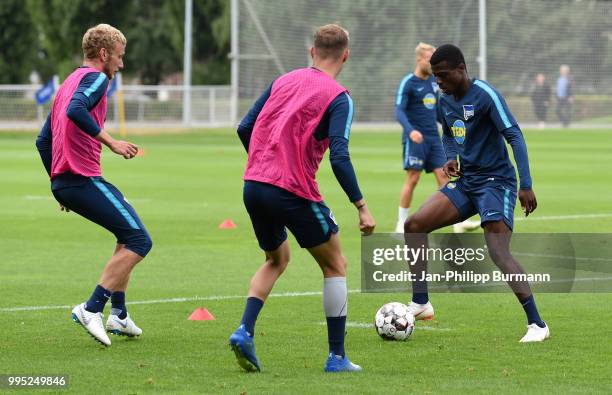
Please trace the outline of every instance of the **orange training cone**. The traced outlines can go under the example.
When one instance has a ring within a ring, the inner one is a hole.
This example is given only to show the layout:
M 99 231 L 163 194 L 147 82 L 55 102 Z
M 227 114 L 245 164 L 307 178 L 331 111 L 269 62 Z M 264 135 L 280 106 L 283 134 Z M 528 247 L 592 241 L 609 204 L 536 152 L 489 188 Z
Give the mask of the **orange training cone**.
M 145 156 L 146 153 L 144 149 L 142 148 L 138 148 L 138 151 L 136 155 L 137 157 L 141 157 Z
M 226 219 L 219 225 L 219 229 L 233 229 L 237 227 L 236 224 L 231 220 L 233 219 Z
M 203 321 L 211 320 L 215 320 L 214 316 L 213 316 L 207 309 L 200 307 L 195 310 L 192 313 L 188 318 L 188 320 L 193 320 L 198 321 L 205 320 Z

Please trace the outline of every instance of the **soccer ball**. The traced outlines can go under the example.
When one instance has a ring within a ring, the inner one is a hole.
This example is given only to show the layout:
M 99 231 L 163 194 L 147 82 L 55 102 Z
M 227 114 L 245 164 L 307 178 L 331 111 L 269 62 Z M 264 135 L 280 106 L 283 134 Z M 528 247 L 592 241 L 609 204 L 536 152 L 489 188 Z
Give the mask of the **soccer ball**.
M 377 312 L 375 318 L 375 327 L 379 336 L 386 340 L 394 340 L 403 341 L 408 339 L 412 333 L 414 329 L 415 320 L 413 315 L 408 312 L 408 307 L 402 303 L 394 302 L 383 305 Z

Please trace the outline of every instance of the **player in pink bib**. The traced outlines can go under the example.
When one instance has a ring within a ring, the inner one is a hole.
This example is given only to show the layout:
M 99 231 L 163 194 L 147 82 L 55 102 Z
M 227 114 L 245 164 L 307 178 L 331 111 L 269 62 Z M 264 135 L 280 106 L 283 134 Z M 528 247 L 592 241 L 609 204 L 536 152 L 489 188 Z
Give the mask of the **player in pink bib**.
M 135 265 L 144 258 L 152 247 L 151 238 L 135 211 L 116 187 L 101 177 L 100 158 L 102 144 L 106 145 L 115 153 L 129 159 L 134 158 L 139 149 L 132 143 L 114 140 L 104 129 L 107 107 L 107 90 L 109 81 L 119 69 L 123 68 L 123 56 L 125 52 L 126 40 L 121 32 L 109 25 L 101 24 L 88 30 L 83 37 L 84 64 L 68 76 L 56 94 L 49 116 L 36 142 L 43 163 L 51 179 L 51 189 L 62 210 L 73 211 L 113 233 L 117 241 L 113 255 L 105 267 L 99 282 L 88 301 L 75 307 L 72 312 L 72 319 L 86 329 L 95 339 L 108 347 L 111 343 L 106 331 L 118 335 L 139 336 L 142 332 L 128 315 L 125 303 L 125 293 L 131 272 Z M 110 296 L 112 306 L 111 312 L 104 327 L 102 311 Z
M 335 81 L 349 55 L 347 32 L 340 26 L 333 24 L 320 27 L 314 35 L 314 46 L 310 49 L 314 67 L 295 70 L 277 78 L 257 101 L 239 125 L 238 134 L 248 153 L 248 160 L 244 177 L 244 201 L 260 246 L 265 253 L 265 262 L 252 278 L 245 309 L 240 326 L 230 337 L 230 344 L 241 367 L 248 371 L 260 371 L 260 365 L 255 353 L 253 338 L 256 319 L 275 283 L 287 266 L 290 254 L 286 228 L 293 233 L 301 247 L 308 249 L 321 268 L 324 279 L 323 297 L 328 329 L 329 354 L 325 366 L 325 372 L 360 371 L 361 367 L 350 362 L 344 351 L 344 339 L 347 308 L 346 260 L 342 253 L 337 233 L 338 227 L 332 213 L 323 201 L 316 182 L 315 176 L 326 150 L 330 148 L 330 160 L 334 174 L 350 200 L 358 210 L 360 231 L 366 235 L 372 233 L 375 223 L 361 194 L 349 156 L 348 145 L 353 114 L 353 102 L 346 89 Z

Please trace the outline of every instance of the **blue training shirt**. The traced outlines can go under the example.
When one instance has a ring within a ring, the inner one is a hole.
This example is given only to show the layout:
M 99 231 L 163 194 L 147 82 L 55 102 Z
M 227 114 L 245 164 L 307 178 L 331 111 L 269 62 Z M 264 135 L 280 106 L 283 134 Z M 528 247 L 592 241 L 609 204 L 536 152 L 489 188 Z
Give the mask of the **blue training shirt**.
M 492 179 L 504 181 L 516 186 L 516 176 L 514 167 L 511 163 L 504 139 L 511 145 L 519 172 L 521 189 L 530 189 L 532 185 L 526 146 L 522 133 L 515 119 L 509 110 L 504 99 L 495 88 L 482 80 L 474 79 L 466 94 L 458 101 L 451 95 L 441 94 L 438 109 L 443 128 L 443 143 L 448 160 L 459 158 L 466 186 L 479 186 Z
M 361 200 L 363 196 L 359 188 L 354 170 L 350 158 L 348 147 L 353 116 L 353 101 L 348 93 L 341 93 L 330 103 L 315 132 L 314 137 L 319 141 L 329 137 L 330 147 L 330 162 L 335 176 L 351 202 Z M 240 123 L 238 129 L 238 134 L 247 152 L 252 132 L 258 116 L 271 94 L 272 86 L 271 84 L 258 99 Z
M 84 132 L 93 137 L 97 136 L 101 130 L 89 112 L 98 104 L 107 91 L 109 79 L 101 72 L 92 72 L 84 75 L 73 95 L 66 111 L 69 118 Z M 37 138 L 36 143 L 37 148 L 46 171 L 50 176 L 52 159 L 52 143 L 51 114 L 50 112 Z M 53 182 L 54 188 L 62 186 L 65 182 L 56 178 Z
M 402 142 L 405 142 L 412 130 L 417 130 L 421 132 L 425 138 L 434 138 L 439 139 L 436 108 L 439 89 L 434 77 L 430 76 L 426 79 L 422 79 L 411 73 L 402 79 L 398 88 L 396 99 L 396 119 L 399 121 L 403 128 Z
M 103 72 L 92 72 L 84 75 L 73 95 L 67 109 L 67 115 L 81 130 L 93 137 L 95 137 L 101 130 L 90 114 L 90 112 L 98 103 L 106 93 L 109 85 L 109 80 Z

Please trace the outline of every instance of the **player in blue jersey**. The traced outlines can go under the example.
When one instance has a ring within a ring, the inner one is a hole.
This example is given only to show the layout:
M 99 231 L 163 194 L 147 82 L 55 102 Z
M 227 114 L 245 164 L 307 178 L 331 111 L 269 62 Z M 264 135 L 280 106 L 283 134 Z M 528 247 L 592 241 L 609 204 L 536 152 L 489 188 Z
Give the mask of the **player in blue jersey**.
M 437 116 L 437 110 L 438 86 L 432 74 L 430 59 L 436 47 L 420 42 L 415 49 L 416 66 L 414 71 L 403 78 L 398 88 L 396 100 L 396 118 L 402 126 L 402 145 L 403 167 L 406 172 L 406 177 L 400 193 L 400 202 L 398 212 L 398 218 L 395 231 L 399 233 L 404 233 L 404 224 L 408 217 L 414 189 L 417 185 L 422 171 L 433 172 L 439 187 L 445 184 L 449 180 L 442 169 L 446 159 L 438 131 Z M 455 226 L 455 231 L 460 232 L 478 227 L 479 223 L 467 220 Z
M 447 160 L 443 170 L 448 176 L 458 178 L 449 182 L 430 198 L 405 224 L 407 243 L 426 243 L 426 233 L 461 221 L 476 213 L 480 214 L 489 252 L 496 265 L 505 273 L 524 273 L 523 267 L 512 257 L 509 249 L 517 191 L 516 175 L 506 147 L 506 141 L 512 148 L 520 179 L 518 197 L 526 216 L 537 208 L 536 196 L 533 191 L 526 146 L 522 133 L 501 95 L 489 84 L 481 80 L 469 78 L 463 54 L 456 46 L 448 44 L 438 48 L 431 57 L 432 71 L 443 94 L 438 102 L 443 128 L 443 142 Z M 525 310 L 528 322 L 528 330 L 520 342 L 532 342 L 543 341 L 549 337 L 549 328 L 540 317 L 528 283 L 524 281 L 511 281 L 510 286 Z M 421 313 L 426 317 L 432 308 L 428 298 L 426 282 L 413 282 L 413 293 L 417 293 L 427 302 L 420 304 Z M 421 278 L 419 273 L 426 270 L 426 260 L 410 267 Z

